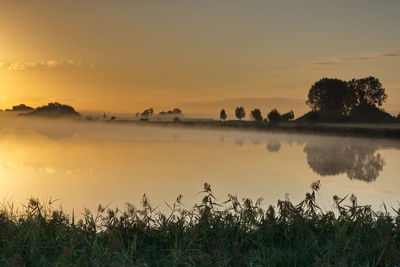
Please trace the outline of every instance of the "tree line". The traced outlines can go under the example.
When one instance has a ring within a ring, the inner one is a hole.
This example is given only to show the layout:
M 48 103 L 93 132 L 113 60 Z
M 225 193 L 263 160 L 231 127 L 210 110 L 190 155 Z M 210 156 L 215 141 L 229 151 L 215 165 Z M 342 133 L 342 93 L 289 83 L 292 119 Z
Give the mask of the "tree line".
M 358 79 L 354 78 L 349 81 L 345 81 L 334 78 L 323 78 L 313 84 L 309 90 L 306 103 L 312 110 L 295 121 L 322 122 L 391 122 L 400 119 L 400 113 L 396 118 L 383 110 L 381 107 L 388 97 L 379 79 L 372 76 Z M 271 123 L 278 123 L 282 121 L 289 121 L 294 119 L 294 115 L 293 111 L 282 114 L 276 109 L 271 110 L 264 118 L 260 109 L 257 108 L 250 111 L 250 117 L 257 122 L 268 121 Z M 235 117 L 241 121 L 246 115 L 246 111 L 242 106 L 238 106 L 235 110 Z M 228 117 L 224 108 L 220 112 L 220 119 L 225 121 Z
M 256 108 L 250 111 L 250 115 L 252 119 L 253 120 L 257 122 L 264 122 L 268 121 L 272 123 L 277 123 L 282 121 L 286 121 L 293 120 L 295 116 L 293 111 L 290 111 L 286 113 L 282 114 L 276 109 L 272 109 L 266 116 L 265 118 L 264 118 L 260 109 Z M 243 106 L 238 106 L 235 110 L 235 117 L 240 120 L 241 120 L 246 116 L 246 112 Z M 226 121 L 227 117 L 228 117 L 226 112 L 224 108 L 220 112 L 220 119 L 224 121 Z

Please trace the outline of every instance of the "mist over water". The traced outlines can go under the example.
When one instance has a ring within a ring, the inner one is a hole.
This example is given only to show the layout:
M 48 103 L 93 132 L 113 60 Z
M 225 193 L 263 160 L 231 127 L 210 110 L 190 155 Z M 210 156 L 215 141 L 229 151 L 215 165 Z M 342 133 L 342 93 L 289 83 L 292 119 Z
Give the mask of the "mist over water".
M 274 204 L 288 193 L 291 200 L 296 201 L 302 200 L 312 181 L 321 180 L 322 186 L 320 193 L 321 201 L 325 208 L 330 208 L 332 196 L 336 194 L 342 196 L 353 193 L 358 196 L 360 204 L 367 203 L 379 209 L 384 201 L 389 206 L 397 207 L 400 194 L 399 166 L 400 142 L 392 140 L 286 134 L 273 134 L 261 132 L 167 127 L 141 126 L 137 124 L 86 122 L 23 118 L 0 112 L 0 197 L 5 201 L 11 201 L 16 204 L 23 203 L 30 197 L 36 197 L 42 200 L 57 199 L 66 211 L 73 209 L 80 211 L 85 207 L 95 210 L 98 204 L 108 204 L 121 207 L 128 201 L 138 205 L 144 192 L 152 203 L 166 210 L 165 202 L 172 202 L 179 194 L 183 194 L 183 203 L 189 207 L 200 200 L 199 192 L 204 182 L 210 183 L 219 201 L 226 200 L 228 193 L 236 193 L 239 197 L 264 198 L 265 204 Z

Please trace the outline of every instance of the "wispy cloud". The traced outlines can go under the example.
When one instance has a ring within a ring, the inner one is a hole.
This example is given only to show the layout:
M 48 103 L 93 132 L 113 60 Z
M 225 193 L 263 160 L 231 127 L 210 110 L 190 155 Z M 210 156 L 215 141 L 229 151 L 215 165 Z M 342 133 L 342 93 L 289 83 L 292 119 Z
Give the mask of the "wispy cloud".
M 18 70 L 22 70 L 38 68 L 47 68 L 68 67 L 94 67 L 96 63 L 92 62 L 88 62 L 69 60 L 58 60 L 52 59 L 52 60 L 37 62 L 32 61 L 24 62 L 0 62 L 0 69 L 3 69 L 11 71 Z
M 368 55 L 355 56 L 345 57 L 337 57 L 311 63 L 313 64 L 311 65 L 336 65 L 341 63 L 359 61 L 370 60 L 374 59 L 387 58 L 391 58 L 400 57 L 400 53 L 395 52 L 397 53 L 379 53 Z

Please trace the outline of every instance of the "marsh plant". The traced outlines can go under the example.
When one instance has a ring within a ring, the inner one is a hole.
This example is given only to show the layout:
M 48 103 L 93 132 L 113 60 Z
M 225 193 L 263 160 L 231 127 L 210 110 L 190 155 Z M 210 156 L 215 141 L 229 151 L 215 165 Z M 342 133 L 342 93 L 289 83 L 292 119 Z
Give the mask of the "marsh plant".
M 226 201 L 218 202 L 213 193 L 209 184 L 204 184 L 201 203 L 190 209 L 185 209 L 182 204 L 182 196 L 178 196 L 174 204 L 166 204 L 170 209 L 169 214 L 163 214 L 153 207 L 144 194 L 140 209 L 128 203 L 123 210 L 99 206 L 96 212 L 85 210 L 78 221 L 74 215 L 67 215 L 60 209 L 53 209 L 51 201 L 45 205 L 32 198 L 23 209 L 18 211 L 10 204 L 3 205 L 0 215 L 0 266 L 267 266 L 398 266 L 400 262 L 400 211 L 393 209 L 389 212 L 386 208 L 381 212 L 374 212 L 370 206 L 358 205 L 356 196 L 333 197 L 333 211 L 322 210 L 316 200 L 320 186 L 319 181 L 313 183 L 304 200 L 295 206 L 288 198 L 278 201 L 276 206 L 263 207 L 262 200 L 239 199 L 234 195 L 229 195 Z

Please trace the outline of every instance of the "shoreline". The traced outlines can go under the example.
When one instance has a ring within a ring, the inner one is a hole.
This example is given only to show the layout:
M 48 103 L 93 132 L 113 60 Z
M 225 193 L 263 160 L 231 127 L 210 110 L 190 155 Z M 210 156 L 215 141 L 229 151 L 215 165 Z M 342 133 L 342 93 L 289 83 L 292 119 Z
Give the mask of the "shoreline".
M 201 128 L 222 129 L 248 130 L 273 133 L 306 134 L 315 134 L 325 136 L 356 137 L 388 139 L 400 140 L 400 123 L 386 123 L 379 126 L 379 123 L 371 124 L 353 124 L 341 123 L 343 124 L 327 123 L 309 124 L 293 122 L 286 122 L 275 125 L 272 125 L 264 123 L 258 123 L 251 121 L 195 121 L 183 120 L 179 122 L 163 121 L 145 121 L 123 120 L 116 120 L 112 121 L 102 121 L 106 123 L 130 123 L 140 125 L 162 126 L 175 127 Z M 397 127 L 384 127 L 387 125 L 399 126 Z

